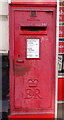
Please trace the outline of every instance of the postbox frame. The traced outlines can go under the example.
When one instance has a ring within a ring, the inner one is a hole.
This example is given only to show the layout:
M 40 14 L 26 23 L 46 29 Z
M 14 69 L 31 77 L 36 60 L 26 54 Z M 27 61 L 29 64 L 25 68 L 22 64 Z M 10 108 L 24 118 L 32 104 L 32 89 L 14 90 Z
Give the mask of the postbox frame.
M 59 0 L 57 2 L 57 16 L 56 29 L 56 82 L 55 87 L 56 85 L 55 90 L 55 118 L 57 118 L 57 105 L 58 91 L 58 48 L 59 38 L 58 40 L 59 36 Z M 11 0 L 8 0 L 8 3 L 11 4 Z M 53 6 L 55 5 L 55 3 L 53 5 L 51 4 L 52 7 Z M 13 92 L 9 93 L 12 94 L 12 93 Z M 24 4 L 23 2 L 22 4 Z M 38 2 L 37 4 L 39 4 Z M 40 4 L 42 4 L 41 2 Z M 15 3 L 14 2 L 14 4 L 15 4 Z M 28 4 L 28 3 L 27 2 L 27 4 Z M 29 4 L 30 4 L 30 3 L 29 2 Z M 31 4 L 32 4 L 32 3 L 31 2 Z M 10 12 L 10 14 L 11 14 L 11 13 Z

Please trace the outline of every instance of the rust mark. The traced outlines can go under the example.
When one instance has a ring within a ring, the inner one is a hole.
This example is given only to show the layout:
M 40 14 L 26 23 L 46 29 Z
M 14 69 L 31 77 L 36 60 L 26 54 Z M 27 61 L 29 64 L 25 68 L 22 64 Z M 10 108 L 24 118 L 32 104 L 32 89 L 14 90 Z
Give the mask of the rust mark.
M 18 75 L 25 75 L 26 73 L 26 72 L 30 71 L 31 65 L 27 64 L 29 65 L 21 65 L 15 64 L 14 68 L 14 72 Z

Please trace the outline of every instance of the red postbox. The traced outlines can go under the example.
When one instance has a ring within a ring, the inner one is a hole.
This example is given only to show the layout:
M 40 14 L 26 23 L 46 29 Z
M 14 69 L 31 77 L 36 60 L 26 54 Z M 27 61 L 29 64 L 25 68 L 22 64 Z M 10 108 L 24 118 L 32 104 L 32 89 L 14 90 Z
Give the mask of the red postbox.
M 10 36 L 10 104 L 11 116 L 9 116 L 9 118 L 16 117 L 20 116 L 21 118 L 25 116 L 37 117 L 37 115 L 38 115 L 43 118 L 54 118 L 55 110 L 55 84 L 56 64 L 56 0 L 53 2 L 51 2 L 48 0 L 45 3 L 43 0 L 41 1 L 32 1 L 34 2 L 28 1 L 26 3 L 26 0 L 20 1 L 12 0 L 12 4 L 9 5 L 9 14 Z M 14 116 L 17 115 L 19 116 Z

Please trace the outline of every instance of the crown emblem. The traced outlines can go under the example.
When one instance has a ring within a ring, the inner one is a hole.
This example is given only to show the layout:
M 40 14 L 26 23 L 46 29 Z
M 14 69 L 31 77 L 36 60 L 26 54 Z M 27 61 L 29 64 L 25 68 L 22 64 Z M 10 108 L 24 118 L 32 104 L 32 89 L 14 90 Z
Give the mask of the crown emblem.
M 38 83 L 38 80 L 36 79 L 29 79 L 28 82 L 29 87 L 37 87 Z

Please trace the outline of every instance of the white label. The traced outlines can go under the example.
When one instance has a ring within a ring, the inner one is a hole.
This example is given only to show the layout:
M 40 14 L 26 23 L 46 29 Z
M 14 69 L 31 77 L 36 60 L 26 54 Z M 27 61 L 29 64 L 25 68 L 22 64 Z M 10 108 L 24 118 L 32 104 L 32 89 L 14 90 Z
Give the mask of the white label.
M 39 39 L 27 39 L 27 58 L 39 58 Z

